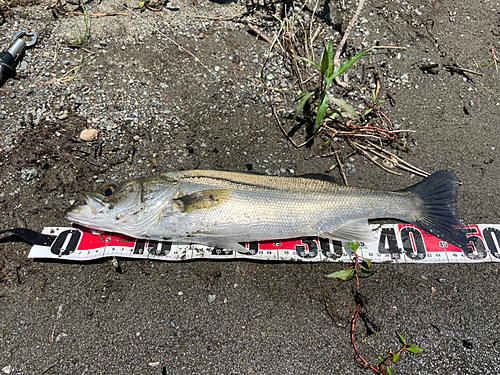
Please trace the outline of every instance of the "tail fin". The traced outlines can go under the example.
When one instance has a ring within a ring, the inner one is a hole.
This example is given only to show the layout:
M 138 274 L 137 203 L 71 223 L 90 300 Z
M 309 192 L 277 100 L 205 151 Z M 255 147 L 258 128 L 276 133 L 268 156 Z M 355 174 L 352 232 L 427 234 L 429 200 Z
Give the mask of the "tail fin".
M 404 190 L 420 197 L 423 202 L 423 207 L 424 211 L 421 217 L 416 221 L 412 223 L 418 227 L 451 244 L 463 249 L 467 246 L 469 242 L 465 233 L 460 227 L 464 225 L 462 220 L 459 216 L 456 208 L 458 180 L 454 172 L 441 170 L 434 173 L 420 182 Z

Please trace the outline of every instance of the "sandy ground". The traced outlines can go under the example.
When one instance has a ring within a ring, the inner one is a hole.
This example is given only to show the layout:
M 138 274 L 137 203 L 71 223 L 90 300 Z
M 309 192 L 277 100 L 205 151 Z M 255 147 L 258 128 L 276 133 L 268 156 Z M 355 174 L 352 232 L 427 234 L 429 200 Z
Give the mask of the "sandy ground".
M 269 14 L 280 11 L 271 4 L 177 0 L 169 3 L 159 12 L 145 11 L 139 14 L 149 24 L 129 16 L 91 18 L 89 43 L 83 48 L 67 47 L 84 24 L 82 17 L 45 9 L 49 2 L 13 0 L 0 27 L 3 47 L 17 30 L 37 31 L 41 37 L 35 49 L 28 50 L 16 78 L 3 83 L 0 93 L 0 185 L 1 229 L 18 227 L 24 219 L 30 229 L 69 224 L 62 215 L 77 193 L 136 176 L 178 169 L 225 169 L 287 175 L 326 171 L 336 162 L 331 158 L 311 158 L 311 148 L 295 149 L 279 128 L 272 114 L 273 105 L 290 114 L 297 89 L 294 73 L 276 51 L 266 66 L 265 86 L 292 91 L 263 90 L 260 71 L 270 45 L 248 32 L 248 21 L 272 37 L 278 23 Z M 122 260 L 119 274 L 108 260 L 79 264 L 28 260 L 29 245 L 8 236 L 0 241 L 0 371 L 15 374 L 357 374 L 367 372 L 356 363 L 350 341 L 350 324 L 355 307 L 355 282 L 339 283 L 323 276 L 348 265 L 238 262 L 192 262 L 174 263 Z M 459 211 L 467 223 L 499 223 L 500 76 L 492 63 L 491 47 L 500 51 L 500 3 L 496 1 L 372 1 L 362 10 L 359 26 L 348 41 L 345 56 L 350 57 L 360 48 L 378 44 L 401 46 L 406 50 L 381 50 L 367 57 L 349 74 L 351 89 L 332 88 L 335 95 L 361 104 L 362 86 L 371 82 L 361 74 L 361 64 L 378 66 L 382 80 L 382 95 L 390 93 L 396 101 L 382 105 L 386 114 L 399 127 L 416 131 L 407 139 L 410 151 L 397 154 L 423 170 L 453 169 L 463 184 L 459 190 Z M 368 326 L 380 333 L 371 335 L 360 321 L 356 336 L 362 353 L 375 364 L 378 356 L 400 348 L 395 331 L 404 335 L 410 343 L 427 348 L 419 355 L 404 353 L 391 370 L 399 374 L 499 374 L 499 264 L 402 265 L 393 263 L 361 283 L 368 310 Z M 419 180 L 408 172 L 395 177 L 355 155 L 345 160 L 357 169 L 348 179 L 349 185 L 398 190 Z M 318 2 L 316 22 L 327 30 L 316 47 L 331 37 L 338 43 L 357 5 L 352 2 Z M 113 1 L 104 0 L 87 4 L 88 13 L 129 12 Z M 207 68 L 158 34 L 158 29 L 196 55 Z M 98 139 L 88 143 L 78 138 L 84 128 L 99 129 Z M 449 64 L 476 71 L 482 75 L 445 70 Z M 66 83 L 60 77 L 89 60 L 74 76 Z M 314 2 L 300 12 L 305 21 L 312 18 Z M 429 63 L 440 64 L 429 73 L 418 68 Z M 297 143 L 305 140 L 306 130 L 295 133 Z M 63 10 L 84 10 L 75 5 L 64 3 Z M 290 119 L 281 118 L 288 130 Z M 129 8 L 139 4 L 128 0 Z

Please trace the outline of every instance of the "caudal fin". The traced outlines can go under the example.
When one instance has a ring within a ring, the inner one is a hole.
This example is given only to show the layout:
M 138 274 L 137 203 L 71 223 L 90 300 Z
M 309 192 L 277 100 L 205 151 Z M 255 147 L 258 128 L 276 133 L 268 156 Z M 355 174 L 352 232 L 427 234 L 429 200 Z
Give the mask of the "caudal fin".
M 451 244 L 463 249 L 467 246 L 469 242 L 465 233 L 460 227 L 464 225 L 462 220 L 458 214 L 456 205 L 457 201 L 457 192 L 458 180 L 454 172 L 441 170 L 434 173 L 420 182 L 404 190 L 416 195 L 422 199 L 423 203 L 423 213 L 420 218 L 412 223 L 416 226 Z

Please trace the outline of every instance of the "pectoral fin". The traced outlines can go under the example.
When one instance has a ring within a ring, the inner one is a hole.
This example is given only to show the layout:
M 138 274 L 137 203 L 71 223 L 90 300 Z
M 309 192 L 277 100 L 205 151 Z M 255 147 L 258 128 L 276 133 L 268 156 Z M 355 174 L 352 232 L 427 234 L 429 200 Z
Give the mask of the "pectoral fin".
M 232 190 L 228 189 L 214 189 L 210 190 L 205 190 L 197 192 L 174 199 L 174 202 L 179 205 L 183 213 L 191 213 L 196 211 L 201 210 L 212 208 L 217 206 L 227 200 L 232 194 Z
M 371 229 L 368 223 L 368 219 L 360 219 L 358 220 L 353 220 L 348 222 L 342 227 L 329 232 L 325 232 L 321 235 L 323 236 L 343 241 L 354 242 L 372 242 L 375 238 Z
M 211 245 L 212 246 L 224 249 L 233 250 L 235 250 L 241 253 L 248 253 L 249 251 L 248 249 L 237 242 L 233 241 L 229 239 L 225 239 L 221 238 L 222 239 L 218 240 Z
M 248 229 L 244 228 L 225 228 L 223 229 L 219 229 L 215 231 L 196 231 L 191 234 L 191 238 L 198 243 L 219 248 L 231 250 L 235 250 L 246 254 L 249 250 L 233 239 L 235 236 L 240 237 L 247 235 L 249 233 Z

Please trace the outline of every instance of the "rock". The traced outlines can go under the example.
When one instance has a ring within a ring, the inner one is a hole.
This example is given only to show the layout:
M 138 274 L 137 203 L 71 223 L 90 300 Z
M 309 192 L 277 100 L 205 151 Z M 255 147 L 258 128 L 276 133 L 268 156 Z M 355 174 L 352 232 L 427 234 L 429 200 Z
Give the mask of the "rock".
M 213 303 L 215 301 L 216 297 L 216 295 L 208 295 L 208 301 L 209 303 Z
M 59 120 L 63 120 L 67 118 L 68 118 L 69 114 L 68 116 L 68 113 L 64 113 L 58 117 Z
M 350 177 L 354 175 L 356 171 L 355 165 L 350 163 L 345 163 L 344 168 L 344 172 L 346 176 L 346 177 Z
M 99 132 L 97 129 L 84 129 L 80 134 L 80 139 L 82 139 L 84 141 L 91 141 L 96 140 Z
M 27 168 L 23 167 L 21 171 L 21 178 L 24 180 L 28 181 L 28 182 L 36 178 L 38 174 L 37 170 L 34 168 Z

